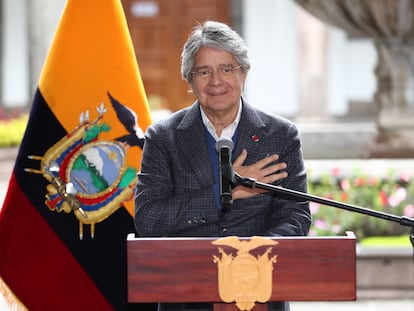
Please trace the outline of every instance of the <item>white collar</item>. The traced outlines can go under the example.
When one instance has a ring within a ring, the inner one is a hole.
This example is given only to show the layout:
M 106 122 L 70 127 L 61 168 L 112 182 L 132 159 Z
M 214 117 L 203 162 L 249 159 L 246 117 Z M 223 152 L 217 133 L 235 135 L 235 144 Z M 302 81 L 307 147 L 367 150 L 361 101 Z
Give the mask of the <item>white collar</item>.
M 240 100 L 239 108 L 236 117 L 232 123 L 227 126 L 222 130 L 221 137 L 225 137 L 231 139 L 232 139 L 233 136 L 236 130 L 239 123 L 241 117 L 242 107 L 242 101 Z M 214 126 L 207 116 L 203 110 L 201 106 L 200 105 L 200 109 L 203 123 L 206 127 L 209 133 L 217 140 L 220 138 L 216 133 L 215 127 Z

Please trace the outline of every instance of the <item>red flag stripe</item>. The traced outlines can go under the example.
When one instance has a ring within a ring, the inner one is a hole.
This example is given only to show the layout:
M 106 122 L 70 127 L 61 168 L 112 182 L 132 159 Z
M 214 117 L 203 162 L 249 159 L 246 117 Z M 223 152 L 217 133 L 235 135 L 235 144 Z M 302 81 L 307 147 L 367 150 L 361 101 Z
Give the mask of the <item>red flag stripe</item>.
M 3 265 L 11 268 L 1 270 L 2 276 L 6 282 L 10 279 L 21 278 L 31 280 L 38 280 L 37 286 L 29 286 L 23 281 L 14 283 L 13 291 L 20 300 L 32 310 L 81 310 L 87 305 L 89 310 L 112 310 L 111 306 L 64 244 L 58 237 L 21 190 L 13 174 L 12 175 L 9 188 L 4 206 L 12 206 L 16 208 L 5 208 L 1 210 L 0 218 L 7 218 L 8 222 L 1 222 L 0 231 L 0 248 L 2 252 L 1 260 Z M 61 301 L 62 297 L 60 291 L 65 290 L 65 301 Z M 26 232 L 27 239 L 20 233 Z M 34 244 L 33 241 L 40 241 Z

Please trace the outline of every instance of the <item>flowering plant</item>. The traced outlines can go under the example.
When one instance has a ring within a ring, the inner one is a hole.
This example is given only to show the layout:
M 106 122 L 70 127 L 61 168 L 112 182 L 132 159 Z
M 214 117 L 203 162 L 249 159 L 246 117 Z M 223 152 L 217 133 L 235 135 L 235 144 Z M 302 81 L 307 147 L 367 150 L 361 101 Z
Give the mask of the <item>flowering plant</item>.
M 26 113 L 18 117 L 9 119 L 3 119 L 1 109 L 0 111 L 0 147 L 5 147 L 18 146 L 21 141 L 27 124 L 28 116 Z
M 385 177 L 370 176 L 357 169 L 350 175 L 342 175 L 339 169 L 333 169 L 331 173 L 313 177 L 311 170 L 308 174 L 308 192 L 313 195 L 393 215 L 400 216 L 414 217 L 414 177 L 406 174 L 397 174 L 391 171 Z M 353 231 L 359 240 L 371 236 L 383 236 L 408 234 L 409 228 L 394 222 L 329 206 L 321 205 L 311 201 L 310 206 L 313 219 L 310 235 L 344 235 L 346 231 Z

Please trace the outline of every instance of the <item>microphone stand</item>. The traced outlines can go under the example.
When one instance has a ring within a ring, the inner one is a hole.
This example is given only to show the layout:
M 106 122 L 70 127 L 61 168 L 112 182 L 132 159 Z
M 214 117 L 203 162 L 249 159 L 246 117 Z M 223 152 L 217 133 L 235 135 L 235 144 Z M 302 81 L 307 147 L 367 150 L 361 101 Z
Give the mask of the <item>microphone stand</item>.
M 240 185 L 251 189 L 258 188 L 264 190 L 268 190 L 275 193 L 286 195 L 290 197 L 303 199 L 317 203 L 334 207 L 354 212 L 371 216 L 398 223 L 403 226 L 411 227 L 410 236 L 410 241 L 414 249 L 414 219 L 404 216 L 398 216 L 361 207 L 354 205 L 347 204 L 305 193 L 294 190 L 259 182 L 254 179 L 241 177 L 235 172 L 233 178 L 229 179 L 233 182 L 233 187 Z

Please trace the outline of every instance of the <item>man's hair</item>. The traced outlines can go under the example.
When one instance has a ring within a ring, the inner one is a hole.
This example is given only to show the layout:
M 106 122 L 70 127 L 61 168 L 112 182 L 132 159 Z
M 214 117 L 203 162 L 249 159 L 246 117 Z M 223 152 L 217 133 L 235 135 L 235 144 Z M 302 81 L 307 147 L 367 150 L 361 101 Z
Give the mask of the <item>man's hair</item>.
M 248 56 L 248 49 L 243 38 L 226 24 L 214 21 L 207 21 L 202 24 L 197 25 L 190 34 L 183 48 L 181 56 L 181 73 L 183 78 L 189 82 L 192 82 L 192 77 L 191 72 L 193 68 L 194 58 L 200 48 L 204 46 L 228 52 L 233 55 L 243 70 L 247 73 L 250 68 L 250 62 Z

